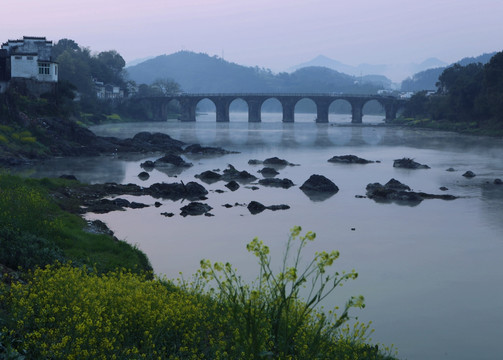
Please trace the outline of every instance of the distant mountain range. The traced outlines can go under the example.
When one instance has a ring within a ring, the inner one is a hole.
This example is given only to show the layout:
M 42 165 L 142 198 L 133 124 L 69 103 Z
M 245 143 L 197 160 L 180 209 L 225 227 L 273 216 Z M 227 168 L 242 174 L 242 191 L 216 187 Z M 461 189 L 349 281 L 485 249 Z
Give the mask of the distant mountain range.
M 287 70 L 291 72 L 301 68 L 311 66 L 322 66 L 347 74 L 355 76 L 359 76 L 375 74 L 385 76 L 394 82 L 398 83 L 407 77 L 419 72 L 432 68 L 448 66 L 448 64 L 436 58 L 430 58 L 418 64 L 414 63 L 402 64 L 382 64 L 378 65 L 362 63 L 357 66 L 353 66 L 345 64 L 322 55 L 320 55 L 315 58 L 307 62 L 292 67 Z
M 448 66 L 443 67 L 433 68 L 419 72 L 408 78 L 402 81 L 401 88 L 402 91 L 410 91 L 414 92 L 424 90 L 436 90 L 436 84 L 438 81 L 439 77 L 442 73 Z M 479 63 L 486 64 L 497 53 L 495 52 L 492 53 L 484 54 L 477 57 L 466 57 L 455 63 L 465 66 L 472 63 Z
M 256 67 L 247 67 L 226 61 L 216 56 L 186 51 L 182 51 L 169 55 L 162 55 L 126 68 L 129 78 L 137 83 L 151 84 L 158 79 L 172 79 L 179 83 L 185 92 L 315 92 L 373 93 L 377 92 L 377 90 L 390 87 L 392 81 L 381 75 L 355 76 L 344 74 L 335 70 L 320 66 L 313 66 L 301 68 L 291 73 L 284 73 L 274 74 L 269 70 Z
M 129 78 L 139 84 L 150 84 L 159 79 L 169 78 L 179 83 L 184 92 L 210 93 L 221 92 L 331 92 L 354 93 L 375 93 L 381 89 L 394 89 L 406 91 L 434 90 L 439 76 L 448 65 L 440 60 L 433 58 L 428 59 L 419 64 L 381 65 L 361 64 L 357 66 L 351 66 L 321 55 L 308 62 L 292 67 L 289 72 L 274 74 L 270 70 L 257 67 L 248 67 L 229 62 L 217 56 L 210 56 L 206 54 L 187 51 L 181 51 L 170 55 L 163 55 L 148 59 L 126 68 Z M 462 59 L 457 63 L 464 65 L 475 62 L 487 63 L 496 52 L 475 57 Z M 398 85 L 389 79 L 401 72 L 409 76 Z

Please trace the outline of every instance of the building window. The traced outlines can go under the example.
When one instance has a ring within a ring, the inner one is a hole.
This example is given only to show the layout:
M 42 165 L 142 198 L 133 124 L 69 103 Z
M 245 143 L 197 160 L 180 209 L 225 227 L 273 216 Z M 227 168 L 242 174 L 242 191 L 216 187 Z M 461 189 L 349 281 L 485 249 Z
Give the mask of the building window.
M 50 64 L 48 63 L 39 63 L 39 75 L 49 75 L 50 73 Z
M 22 56 L 15 56 L 16 61 L 17 60 L 21 60 L 22 58 Z
M 29 56 L 28 55 L 27 60 L 33 60 L 33 56 Z

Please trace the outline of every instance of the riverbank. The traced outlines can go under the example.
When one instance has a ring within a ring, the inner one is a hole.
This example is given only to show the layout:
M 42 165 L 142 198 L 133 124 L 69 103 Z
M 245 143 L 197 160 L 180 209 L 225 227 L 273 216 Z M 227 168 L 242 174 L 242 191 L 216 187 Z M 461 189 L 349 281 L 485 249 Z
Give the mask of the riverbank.
M 168 359 L 181 357 L 250 359 L 263 356 L 282 357 L 293 356 L 298 359 L 311 359 L 323 354 L 330 358 L 351 359 L 393 359 L 389 349 L 368 344 L 370 332 L 369 325 L 358 323 L 350 328 L 345 326 L 350 308 L 363 306 L 362 298 L 350 299 L 345 309 L 336 316 L 322 313 L 314 308 L 316 301 L 308 303 L 301 301 L 296 291 L 284 293 L 283 289 L 294 289 L 305 281 L 283 274 L 273 274 L 257 289 L 253 286 L 243 288 L 233 269 L 225 275 L 230 282 L 218 289 L 217 273 L 223 270 L 222 265 L 207 262 L 191 283 L 154 279 L 146 256 L 135 247 L 117 239 L 103 223 L 86 221 L 61 209 L 60 205 L 71 208 L 68 197 L 62 202 L 62 193 L 68 195 L 85 185 L 69 179 L 49 179 L 35 180 L 0 174 L 0 236 L 2 280 L 0 284 L 0 355 L 41 359 L 149 357 Z M 356 278 L 354 271 L 342 276 L 330 270 L 335 254 L 320 255 L 316 262 L 318 270 L 343 282 Z M 291 233 L 293 244 L 315 239 L 312 233 L 302 234 L 299 227 Z M 264 262 L 268 252 L 265 244 L 254 242 L 250 249 Z M 214 285 L 218 290 L 207 291 Z M 75 199 L 74 210 L 80 201 Z M 233 295 L 242 292 L 238 299 Z
M 458 122 L 434 120 L 427 118 L 408 118 L 400 117 L 393 120 L 387 120 L 386 125 L 410 127 L 421 129 L 426 129 L 442 131 L 450 131 L 465 135 L 489 136 L 492 137 L 503 137 L 503 128 L 495 126 L 480 127 L 476 122 Z

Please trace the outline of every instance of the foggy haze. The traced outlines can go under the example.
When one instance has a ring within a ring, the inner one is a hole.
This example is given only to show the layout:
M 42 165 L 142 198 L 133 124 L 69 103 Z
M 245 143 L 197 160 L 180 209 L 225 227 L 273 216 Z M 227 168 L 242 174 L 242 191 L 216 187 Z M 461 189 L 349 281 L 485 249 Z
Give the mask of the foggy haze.
M 297 0 L 244 0 L 239 2 L 226 0 L 189 0 L 183 1 L 147 0 L 140 2 L 131 0 L 89 1 L 29 0 L 2 0 L 1 41 L 29 36 L 46 36 L 48 40 L 56 41 L 63 38 L 73 39 L 80 45 L 96 52 L 115 49 L 128 61 L 186 50 L 220 56 L 226 60 L 243 65 L 264 67 L 279 72 L 322 55 L 352 66 L 363 64 L 389 64 L 420 63 L 432 56 L 450 64 L 463 58 L 501 50 L 503 1 L 497 0 L 430 0 L 404 2 L 398 0 L 337 2 L 329 0 L 314 0 L 309 2 Z

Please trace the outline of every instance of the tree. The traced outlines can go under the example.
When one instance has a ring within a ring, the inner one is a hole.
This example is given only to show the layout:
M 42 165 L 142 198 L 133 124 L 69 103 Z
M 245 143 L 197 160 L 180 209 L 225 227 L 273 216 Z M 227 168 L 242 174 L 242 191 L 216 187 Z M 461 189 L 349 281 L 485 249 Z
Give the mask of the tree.
M 172 79 L 168 78 L 161 78 L 154 81 L 151 87 L 153 88 L 157 88 L 164 95 L 172 95 L 177 94 L 181 92 L 181 86 L 176 82 Z
M 125 61 L 121 55 L 114 50 L 101 52 L 97 55 L 97 59 L 109 68 L 115 75 L 119 75 L 125 66 Z

